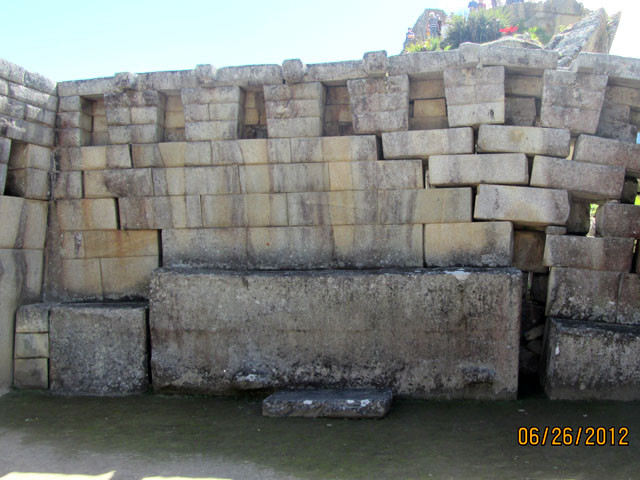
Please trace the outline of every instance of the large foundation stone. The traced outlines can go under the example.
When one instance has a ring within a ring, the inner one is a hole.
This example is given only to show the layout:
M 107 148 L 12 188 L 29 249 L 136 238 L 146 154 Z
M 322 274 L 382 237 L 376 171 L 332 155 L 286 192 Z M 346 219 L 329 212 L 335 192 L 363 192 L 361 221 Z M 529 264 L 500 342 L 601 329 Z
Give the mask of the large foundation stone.
M 153 350 L 151 363 L 155 391 L 228 394 L 241 390 L 271 388 L 348 388 L 385 387 L 403 395 L 425 398 L 514 398 L 517 388 L 519 325 L 521 302 L 521 274 L 515 269 L 411 270 L 280 272 L 226 272 L 175 268 L 157 271 L 152 282 L 150 322 Z

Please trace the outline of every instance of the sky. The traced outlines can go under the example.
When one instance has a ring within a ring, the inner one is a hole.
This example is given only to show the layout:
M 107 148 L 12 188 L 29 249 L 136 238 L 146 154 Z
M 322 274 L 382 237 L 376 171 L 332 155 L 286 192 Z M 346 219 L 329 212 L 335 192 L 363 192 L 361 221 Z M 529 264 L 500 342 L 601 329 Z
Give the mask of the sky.
M 158 0 L 58 0 L 1 0 L 3 22 L 0 31 L 1 57 L 57 81 L 113 76 L 117 72 L 139 72 L 192 69 L 198 64 L 212 64 L 218 67 L 270 63 L 281 64 L 284 59 L 299 58 L 306 63 L 360 59 L 367 51 L 386 50 L 390 56 L 400 52 L 406 31 L 426 8 L 441 8 L 448 12 L 463 12 L 469 0 L 327 0 L 317 1 L 287 0 L 245 1 L 193 0 L 168 1 Z M 610 15 L 622 10 L 623 17 L 611 54 L 640 58 L 640 29 L 634 26 L 634 19 L 640 18 L 640 4 L 634 0 L 584 0 L 582 4 L 591 9 L 604 7 Z

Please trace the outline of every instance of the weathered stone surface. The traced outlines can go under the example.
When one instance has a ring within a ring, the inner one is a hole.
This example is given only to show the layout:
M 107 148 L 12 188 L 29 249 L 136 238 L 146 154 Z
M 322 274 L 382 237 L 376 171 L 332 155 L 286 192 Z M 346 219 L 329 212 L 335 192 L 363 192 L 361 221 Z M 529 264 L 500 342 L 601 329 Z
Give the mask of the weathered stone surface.
M 590 213 L 590 203 L 587 201 L 570 201 L 570 213 L 566 225 L 567 233 L 585 235 L 589 232 L 591 226 Z
M 383 150 L 385 159 L 399 159 L 416 158 L 427 159 L 432 155 L 474 154 L 474 136 L 472 128 L 453 129 L 396 132 L 382 133 Z
M 150 256 L 134 257 L 130 256 L 128 257 L 104 258 L 99 259 L 100 267 L 102 293 L 105 300 L 138 300 L 148 298 L 149 287 L 149 283 L 152 272 L 160 266 L 158 256 Z
M 505 77 L 505 94 L 509 96 L 542 98 L 543 90 L 543 79 L 541 76 L 523 75 L 511 75 L 507 74 Z
M 286 194 L 285 212 L 283 223 L 276 223 L 275 225 L 286 225 L 288 216 L 288 224 L 294 226 L 325 225 L 333 225 L 376 224 L 378 220 L 377 201 L 377 191 L 363 191 L 314 192 Z M 271 226 L 268 224 L 261 225 L 245 225 L 248 226 Z
M 13 384 L 15 388 L 22 389 L 34 389 L 45 390 L 49 388 L 48 367 L 48 358 L 30 358 L 28 359 L 14 359 L 14 379 Z
M 640 61 L 636 58 L 631 58 L 595 53 L 581 52 L 571 67 L 573 71 L 585 72 L 600 75 L 607 75 L 613 85 L 638 88 L 640 87 Z
M 419 189 L 424 188 L 422 162 L 418 160 L 394 160 L 392 161 L 337 162 L 329 164 L 329 190 L 334 191 L 367 190 L 406 189 Z
M 549 323 L 544 356 L 546 367 L 542 382 L 547 395 L 553 400 L 620 400 L 627 401 L 640 399 L 640 328 L 620 325 L 608 325 L 552 318 Z
M 560 71 L 547 70 L 544 74 L 544 87 L 541 112 L 541 126 L 556 128 L 568 128 L 574 135 L 583 133 L 590 134 L 596 133 L 607 84 L 607 76 Z
M 19 308 L 16 313 L 16 325 L 15 327 L 16 333 L 48 333 L 49 329 L 49 310 L 51 306 L 50 304 L 33 304 L 29 305 L 25 305 Z
M 357 389 L 351 390 L 313 390 L 279 391 L 266 398 L 262 404 L 262 415 L 270 417 L 303 417 L 316 418 L 320 417 L 337 418 L 383 418 L 390 409 L 393 397 L 392 390 Z
M 288 226 L 287 194 L 248 194 L 246 195 L 214 195 L 201 197 L 203 221 L 203 227 L 239 227 L 262 226 Z
M 59 166 L 61 171 L 76 170 L 99 170 L 123 168 L 132 168 L 130 151 L 128 145 L 110 145 L 108 146 L 101 146 L 74 148 L 67 148 L 57 149 Z
M 83 195 L 83 173 L 79 171 L 61 171 L 54 173 L 53 186 L 53 199 L 57 200 L 64 199 L 80 199 Z
M 47 171 L 31 168 L 24 168 L 22 169 L 9 169 L 6 176 L 6 182 L 5 189 L 7 194 L 18 196 L 24 198 L 43 200 L 48 200 L 49 196 L 50 181 L 50 177 Z
M 566 190 L 560 190 L 494 185 L 479 185 L 475 204 L 474 219 L 485 220 L 500 220 L 511 221 L 518 224 L 531 226 L 554 225 L 565 225 L 570 214 L 569 195 Z
M 617 238 L 613 237 L 601 238 L 562 235 L 547 237 L 544 255 L 544 265 L 551 267 L 566 267 L 595 270 L 627 272 L 631 271 L 633 256 L 634 240 L 630 238 Z
M 277 193 L 327 191 L 329 187 L 329 169 L 327 163 L 301 163 L 295 164 L 255 165 L 239 167 L 240 183 L 243 193 Z M 215 192 L 197 192 L 201 193 L 217 193 Z
M 49 358 L 49 337 L 48 333 L 16 333 L 15 337 L 14 358 Z
M 547 273 L 548 269 L 543 264 L 543 257 L 545 245 L 545 236 L 543 232 L 525 231 L 523 230 L 514 232 L 514 243 L 513 266 L 523 271 L 541 273 Z
M 624 274 L 621 278 L 618 300 L 618 305 L 616 322 L 620 324 L 633 325 L 640 325 L 640 274 Z
M 576 144 L 573 158 L 575 161 L 625 167 L 627 176 L 640 177 L 640 145 L 632 144 L 615 140 L 585 135 L 581 135 Z
M 3 227 L 0 231 L 0 248 L 11 249 L 40 249 L 44 248 L 47 225 L 47 203 L 35 200 L 28 200 L 18 197 L 0 196 L 0 217 L 3 223 Z
M 530 155 L 546 155 L 566 158 L 570 152 L 570 134 L 568 130 L 545 128 L 513 126 L 487 125 L 480 125 L 478 140 L 478 152 L 510 153 L 518 152 Z
M 282 76 L 286 83 L 299 83 L 303 81 L 304 75 L 306 71 L 306 65 L 299 59 L 289 59 L 283 61 L 282 68 Z
M 607 237 L 623 237 L 640 239 L 640 205 L 632 205 L 608 203 L 600 206 L 596 212 L 596 231 L 597 235 Z
M 577 200 L 596 200 L 617 199 L 621 197 L 624 184 L 625 168 L 605 165 L 599 165 L 557 158 L 537 155 L 534 159 L 530 185 L 536 187 L 563 189 L 568 190 L 571 194 L 571 198 Z
M 593 321 L 615 322 L 619 283 L 621 274 L 617 272 L 613 272 L 556 267 L 552 267 L 549 279 L 548 295 L 546 307 L 546 315 Z
M 505 97 L 505 125 L 522 126 L 534 126 L 536 120 L 537 112 L 535 98 L 533 97 Z
M 123 229 L 140 230 L 147 230 L 181 228 L 202 228 L 202 213 L 200 197 L 196 195 L 189 196 L 132 197 L 124 197 L 119 200 L 120 223 Z
M 83 199 L 81 200 L 59 200 L 55 202 L 55 213 L 61 229 L 66 230 L 117 230 L 117 217 L 115 199 Z
M 379 191 L 378 202 L 379 222 L 385 224 L 419 224 L 442 223 L 454 223 L 471 222 L 472 214 L 472 190 L 468 188 L 451 188 L 449 189 L 390 190 Z
M 304 78 L 304 82 L 322 82 L 327 85 L 344 85 L 344 82 L 350 79 L 358 79 L 367 75 L 364 72 L 362 60 L 350 60 L 352 61 L 332 62 L 307 65 L 307 69 Z
M 368 76 L 375 77 L 383 76 L 387 73 L 388 67 L 387 51 L 381 50 L 383 51 L 366 52 L 363 57 L 363 70 Z
M 457 223 L 425 225 L 424 242 L 425 263 L 427 267 L 452 267 L 456 266 L 477 267 L 511 267 L 513 254 L 513 225 L 509 222 L 478 222 L 476 223 Z
M 51 308 L 50 318 L 50 384 L 52 391 L 62 393 L 101 395 L 118 395 L 142 393 L 149 387 L 146 305 L 138 304 L 70 304 Z
M 458 70 L 444 70 L 444 80 L 449 126 L 453 127 L 460 126 L 476 126 L 481 124 L 504 123 L 505 119 L 505 97 L 504 82 L 505 76 L 504 67 L 488 67 L 484 68 L 473 68 Z
M 497 41 L 484 44 L 464 43 L 460 45 L 459 50 L 462 61 L 470 66 L 504 66 L 507 72 L 515 74 L 542 75 L 545 70 L 556 70 L 558 62 L 558 52 L 540 49 L 520 48 L 514 48 L 511 46 L 503 45 L 498 42 L 505 41 L 501 39 Z
M 406 75 L 388 77 L 351 80 L 347 82 L 353 119 L 353 129 L 356 134 L 378 134 L 385 132 L 403 131 L 408 129 L 409 109 L 409 80 Z
M 153 348 L 152 365 L 154 388 L 159 391 L 227 393 L 242 389 L 316 386 L 322 388 L 360 388 L 374 385 L 393 389 L 396 393 L 418 397 L 511 398 L 516 394 L 517 380 L 521 276 L 514 270 L 460 270 L 453 272 L 348 271 L 257 273 L 178 270 L 160 270 L 153 279 L 150 321 Z M 235 348 L 227 348 L 231 338 Z M 416 290 L 424 293 L 416 298 Z
M 549 226 L 545 228 L 545 234 L 548 235 L 564 235 L 568 233 L 566 227 L 550 226 Z
M 152 180 L 152 169 L 117 169 L 115 170 L 100 170 L 84 172 L 84 198 L 113 198 L 135 196 L 154 196 L 154 186 Z
M 529 181 L 529 170 L 526 155 L 522 154 L 486 154 L 484 155 L 450 155 L 446 156 L 434 155 L 429 157 L 429 183 L 433 186 L 473 186 L 484 183 L 497 184 L 528 185 Z
M 148 231 L 140 230 L 134 231 L 106 230 L 104 231 L 63 232 L 60 254 L 64 258 L 105 258 L 154 256 L 159 254 L 158 239 L 158 231 Z
M 389 57 L 389 75 L 408 75 L 413 80 L 422 80 L 436 78 L 442 79 L 442 72 L 447 69 L 460 68 L 475 66 L 479 63 L 477 58 L 469 59 L 463 58 L 459 50 L 449 50 L 451 51 L 420 52 L 397 55 Z

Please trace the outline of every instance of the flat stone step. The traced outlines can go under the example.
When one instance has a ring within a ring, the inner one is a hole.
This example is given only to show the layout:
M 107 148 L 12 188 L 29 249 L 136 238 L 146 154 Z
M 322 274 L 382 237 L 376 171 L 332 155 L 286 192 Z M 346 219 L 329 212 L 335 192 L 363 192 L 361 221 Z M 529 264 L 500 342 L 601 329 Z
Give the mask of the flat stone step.
M 358 418 L 381 418 L 387 414 L 391 405 L 393 394 L 391 390 L 363 389 L 351 389 L 347 390 L 311 390 L 279 391 L 266 398 L 263 402 L 262 412 L 264 416 L 275 417 L 301 417 Z

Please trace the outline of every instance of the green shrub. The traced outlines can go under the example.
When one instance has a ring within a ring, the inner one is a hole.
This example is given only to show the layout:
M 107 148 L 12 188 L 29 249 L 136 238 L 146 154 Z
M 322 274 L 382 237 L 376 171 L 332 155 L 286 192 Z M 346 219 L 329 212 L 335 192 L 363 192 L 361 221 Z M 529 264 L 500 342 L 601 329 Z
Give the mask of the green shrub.
M 551 35 L 547 34 L 545 30 L 540 27 L 536 26 L 537 27 L 531 27 L 525 31 L 530 35 L 531 39 L 539 43 L 544 46 L 544 45 L 548 44 L 551 39 Z
M 481 10 L 472 12 L 467 15 L 453 15 L 449 21 L 449 27 L 445 38 L 442 43 L 443 47 L 457 48 L 461 44 L 467 42 L 480 43 L 484 43 L 498 39 L 502 36 L 500 29 L 510 25 L 509 19 L 503 10 L 496 8 L 497 9 Z
M 405 53 L 410 53 L 430 51 L 443 50 L 442 42 L 441 38 L 437 37 L 432 37 L 423 42 L 419 42 L 411 44 L 405 49 Z M 452 47 L 445 47 L 444 50 L 450 49 Z

